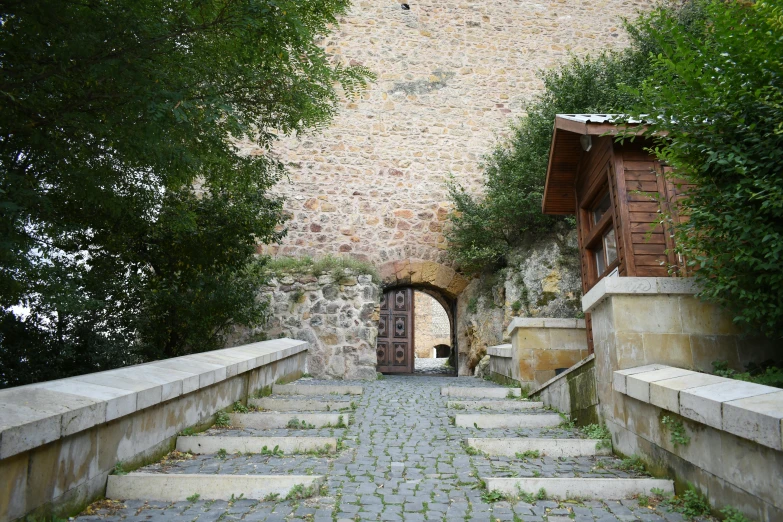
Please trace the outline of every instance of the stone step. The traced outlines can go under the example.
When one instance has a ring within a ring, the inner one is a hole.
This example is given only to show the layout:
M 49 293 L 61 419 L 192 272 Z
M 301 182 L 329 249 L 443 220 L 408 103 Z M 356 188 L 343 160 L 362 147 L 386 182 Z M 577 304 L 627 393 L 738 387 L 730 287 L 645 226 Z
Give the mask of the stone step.
M 248 399 L 248 405 L 266 410 L 277 411 L 338 411 L 342 409 L 350 410 L 351 401 L 332 401 L 313 399 L 281 399 L 267 397 L 258 399 Z
M 363 395 L 363 386 L 337 385 L 301 385 L 293 384 L 281 385 L 273 384 L 271 393 L 281 395 L 303 395 L 307 396 L 324 395 Z
M 441 387 L 441 396 L 475 398 L 495 398 L 500 399 L 512 397 L 521 397 L 521 389 L 517 388 L 506 388 L 474 387 Z
M 500 400 L 496 401 L 447 401 L 447 407 L 455 409 L 471 409 L 506 410 L 526 410 L 540 408 L 544 406 L 543 402 L 539 402 L 518 400 Z
M 203 500 L 228 500 L 239 497 L 262 500 L 275 494 L 284 499 L 294 487 L 301 485 L 304 489 L 299 496 L 306 497 L 318 494 L 321 485 L 324 481 L 324 476 L 320 475 L 305 476 L 289 475 L 233 475 L 140 473 L 136 472 L 123 475 L 109 475 L 105 498 L 115 500 L 138 500 L 172 502 L 186 501 L 196 495 Z
M 603 500 L 615 500 L 630 499 L 637 495 L 650 495 L 652 489 L 659 489 L 666 493 L 674 493 L 674 486 L 673 481 L 664 479 L 642 478 L 578 478 L 482 478 L 486 485 L 488 491 L 497 491 L 504 494 L 515 496 L 520 492 L 536 495 L 542 488 L 545 492 L 547 499 L 576 499 Z
M 497 428 L 540 428 L 555 427 L 561 424 L 564 420 L 557 414 L 546 413 L 548 414 L 455 414 L 455 426 L 472 428 L 475 427 L 486 429 Z
M 343 423 L 347 425 L 349 416 L 346 414 L 311 414 L 289 413 L 268 413 L 261 412 L 257 413 L 230 413 L 231 426 L 241 428 L 266 429 L 288 428 L 293 429 L 309 429 L 310 425 L 315 428 L 330 427 L 337 427 L 341 416 L 343 419 Z M 288 424 L 295 420 L 300 423 L 305 423 L 305 427 L 296 427 Z
M 595 439 L 556 439 L 522 438 L 518 439 L 508 438 L 468 438 L 466 441 L 467 445 L 488 455 L 514 457 L 519 453 L 524 453 L 530 451 L 538 451 L 540 455 L 554 458 L 561 457 L 571 457 L 605 455 L 612 455 L 611 446 L 598 448 L 598 444 L 603 441 Z
M 333 437 L 267 437 L 241 436 L 182 436 L 177 438 L 176 449 L 183 452 L 190 452 L 196 454 L 207 454 L 216 453 L 222 449 L 231 454 L 239 452 L 244 453 L 264 453 L 276 449 L 285 454 L 305 453 L 309 451 L 316 451 L 335 452 L 337 444 L 337 439 Z

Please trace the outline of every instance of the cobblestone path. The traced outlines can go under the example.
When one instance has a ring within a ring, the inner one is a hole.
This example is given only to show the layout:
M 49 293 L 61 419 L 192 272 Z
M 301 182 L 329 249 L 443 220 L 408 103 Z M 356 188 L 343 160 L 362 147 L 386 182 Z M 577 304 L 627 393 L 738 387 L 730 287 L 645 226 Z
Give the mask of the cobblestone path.
M 190 473 L 215 475 L 215 481 L 225 474 L 326 475 L 326 483 L 319 496 L 297 500 L 261 501 L 241 498 L 230 501 L 208 501 L 195 499 L 179 502 L 125 501 L 96 503 L 76 521 L 122 520 L 127 522 L 174 521 L 188 522 L 279 521 L 299 520 L 323 522 L 342 521 L 455 521 L 546 521 L 550 522 L 585 521 L 680 521 L 681 515 L 641 505 L 638 500 L 565 502 L 550 500 L 492 501 L 477 477 L 632 477 L 631 472 L 620 470 L 616 457 L 536 458 L 491 457 L 467 451 L 463 441 L 469 437 L 575 438 L 581 435 L 569 428 L 509 429 L 460 428 L 453 425 L 452 416 L 459 412 L 445 406 L 450 397 L 440 397 L 441 386 L 477 387 L 498 386 L 475 378 L 409 376 L 389 376 L 373 383 L 350 383 L 364 386 L 364 395 L 306 397 L 310 399 L 354 401 L 355 409 L 344 410 L 351 421 L 347 428 L 253 430 L 211 429 L 202 435 L 329 436 L 340 438 L 342 448 L 335 454 L 282 456 L 251 454 L 172 455 L 161 463 L 138 470 L 153 473 Z M 295 384 L 350 384 L 303 379 Z M 280 399 L 297 399 L 290 395 Z

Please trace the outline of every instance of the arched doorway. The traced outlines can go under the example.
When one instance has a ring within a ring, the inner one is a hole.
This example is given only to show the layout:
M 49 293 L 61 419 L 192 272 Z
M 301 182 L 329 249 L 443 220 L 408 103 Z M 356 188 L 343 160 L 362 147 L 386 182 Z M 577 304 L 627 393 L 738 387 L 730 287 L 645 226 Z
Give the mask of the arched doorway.
M 384 290 L 381 300 L 381 310 L 377 345 L 378 371 L 385 373 L 413 373 L 415 366 L 415 299 L 414 292 L 421 292 L 435 300 L 445 312 L 448 319 L 448 342 L 437 343 L 450 346 L 450 364 L 456 369 L 459 355 L 456 340 L 456 307 L 457 297 L 467 285 L 468 281 L 449 267 L 435 262 L 411 259 L 386 263 L 379 267 Z

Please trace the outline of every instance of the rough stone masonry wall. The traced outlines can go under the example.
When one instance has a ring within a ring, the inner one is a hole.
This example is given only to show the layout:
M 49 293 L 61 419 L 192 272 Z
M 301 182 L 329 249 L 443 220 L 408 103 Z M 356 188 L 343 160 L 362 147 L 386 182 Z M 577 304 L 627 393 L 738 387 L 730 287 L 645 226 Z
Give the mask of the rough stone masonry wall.
M 580 270 L 577 264 L 575 231 L 556 231 L 530 241 L 510 253 L 508 266 L 498 271 L 472 280 L 459 297 L 457 307 L 457 342 L 459 349 L 459 375 L 470 375 L 475 367 L 485 354 L 488 347 L 511 342 L 506 330 L 514 317 L 572 318 L 584 316 L 581 310 L 581 287 Z
M 281 247 L 273 246 L 267 250 L 293 256 L 344 253 L 379 264 L 410 258 L 446 262 L 444 228 L 450 207 L 444 182 L 450 173 L 475 193 L 481 184 L 480 160 L 508 130 L 510 123 L 524 113 L 526 105 L 543 86 L 535 72 L 566 61 L 569 53 L 579 55 L 622 47 L 628 42 L 619 20 L 651 5 L 647 0 L 546 1 L 522 0 L 411 1 L 409 12 L 400 9 L 400 2 L 388 0 L 355 0 L 349 13 L 341 18 L 335 32 L 320 43 L 335 62 L 360 63 L 376 73 L 377 79 L 359 99 L 342 102 L 333 124 L 321 132 L 284 140 L 276 151 L 289 168 L 290 178 L 274 190 L 287 198 L 285 210 L 290 213 L 289 232 Z M 247 143 L 240 148 L 251 154 L 264 154 Z
M 281 273 L 270 279 L 266 286 L 260 287 L 260 297 L 269 303 L 269 314 L 266 323 L 255 329 L 238 331 L 229 344 L 242 344 L 249 339 L 285 337 L 307 341 L 310 345 L 307 358 L 307 372 L 320 379 L 374 380 L 376 376 L 376 344 L 380 297 L 379 288 L 370 275 L 358 275 L 347 269 L 341 273 L 318 275 L 295 273 Z
M 448 315 L 441 305 L 432 297 L 424 292 L 416 291 L 414 295 L 414 314 L 414 342 L 417 358 L 433 358 L 433 348 L 437 345 L 446 345 L 451 346 L 450 327 Z

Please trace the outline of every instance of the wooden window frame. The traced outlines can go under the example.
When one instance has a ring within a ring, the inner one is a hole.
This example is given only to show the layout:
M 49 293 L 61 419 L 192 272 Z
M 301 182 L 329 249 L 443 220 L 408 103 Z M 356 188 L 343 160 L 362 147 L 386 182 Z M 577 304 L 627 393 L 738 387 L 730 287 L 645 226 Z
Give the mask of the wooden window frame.
M 618 229 L 614 225 L 615 218 L 614 213 L 615 203 L 613 195 L 610 189 L 608 176 L 611 175 L 611 169 L 607 168 L 605 181 L 597 185 L 595 189 L 590 191 L 589 198 L 585 198 L 588 203 L 580 208 L 581 220 L 583 227 L 583 247 L 587 253 L 588 277 L 588 289 L 621 265 L 619 251 L 615 260 L 608 264 L 604 271 L 598 274 L 598 268 L 595 258 L 595 247 L 600 244 L 603 248 L 603 237 L 611 227 L 614 231 L 617 242 Z M 610 206 L 597 223 L 593 223 L 593 210 L 608 193 Z

